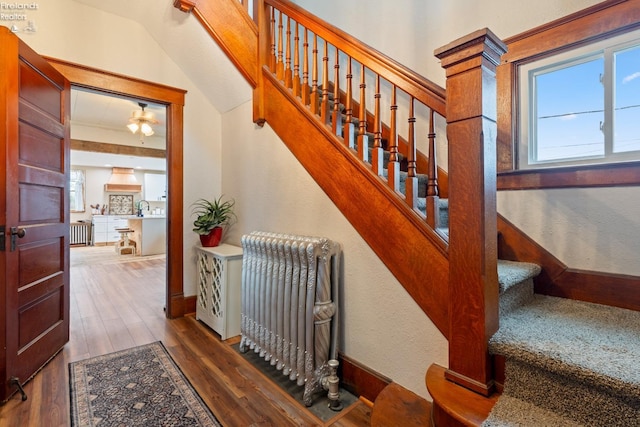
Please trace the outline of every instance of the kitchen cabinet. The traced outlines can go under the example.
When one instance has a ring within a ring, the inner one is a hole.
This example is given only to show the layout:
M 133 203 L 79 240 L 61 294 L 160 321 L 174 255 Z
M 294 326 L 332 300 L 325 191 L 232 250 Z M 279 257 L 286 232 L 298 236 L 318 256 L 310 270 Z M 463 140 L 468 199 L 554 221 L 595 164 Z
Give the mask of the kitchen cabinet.
M 115 229 L 128 227 L 128 221 L 127 217 L 110 215 L 94 215 L 92 218 L 92 224 L 93 236 L 92 240 L 93 244 L 106 244 L 116 242 L 120 240 L 120 233 Z
M 197 290 L 196 318 L 206 324 L 220 334 L 222 340 L 235 336 L 240 335 L 241 306 L 242 248 L 226 244 L 222 244 L 216 247 L 196 247 L 197 257 L 197 273 L 198 277 Z
M 166 174 L 162 174 L 144 173 L 144 199 L 148 201 L 167 201 L 167 194 L 166 190 L 167 186 L 166 179 Z

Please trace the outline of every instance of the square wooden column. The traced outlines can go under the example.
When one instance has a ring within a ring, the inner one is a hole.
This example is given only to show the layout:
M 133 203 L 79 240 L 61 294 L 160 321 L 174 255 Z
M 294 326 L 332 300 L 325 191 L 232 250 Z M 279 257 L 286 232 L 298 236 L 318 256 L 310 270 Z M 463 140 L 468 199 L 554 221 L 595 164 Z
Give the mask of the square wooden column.
M 448 379 L 484 395 L 489 395 L 493 389 L 493 377 L 491 360 L 488 353 L 488 339 L 497 331 L 498 325 L 497 232 L 496 187 L 496 151 L 497 119 L 495 71 L 501 57 L 506 51 L 506 46 L 489 29 L 482 29 L 434 51 L 446 72 L 446 109 L 449 162 L 449 338 L 449 368 L 445 375 Z

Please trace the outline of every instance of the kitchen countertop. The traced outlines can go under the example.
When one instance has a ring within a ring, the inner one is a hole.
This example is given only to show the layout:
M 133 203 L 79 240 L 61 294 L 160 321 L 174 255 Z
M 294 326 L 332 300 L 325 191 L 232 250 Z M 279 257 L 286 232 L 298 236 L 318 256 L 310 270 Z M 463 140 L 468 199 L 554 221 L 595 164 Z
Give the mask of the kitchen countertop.
M 140 217 L 136 215 L 92 215 L 92 217 L 115 217 L 125 219 L 166 219 L 166 215 L 146 215 L 142 217 Z
M 134 220 L 138 219 L 142 220 L 143 219 L 166 219 L 166 216 L 164 215 L 147 215 L 142 217 L 134 216 L 127 216 L 126 218 L 130 220 Z

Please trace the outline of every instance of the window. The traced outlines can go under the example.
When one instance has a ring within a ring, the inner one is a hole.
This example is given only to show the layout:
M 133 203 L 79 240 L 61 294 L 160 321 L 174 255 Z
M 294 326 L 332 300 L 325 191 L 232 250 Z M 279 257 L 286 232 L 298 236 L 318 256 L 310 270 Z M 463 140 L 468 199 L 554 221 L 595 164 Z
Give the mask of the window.
M 70 174 L 70 212 L 85 212 L 85 174 L 84 170 L 75 169 L 71 169 Z
M 640 160 L 640 31 L 630 33 L 519 66 L 520 115 L 519 122 L 519 158 L 518 165 L 520 169 L 619 162 Z

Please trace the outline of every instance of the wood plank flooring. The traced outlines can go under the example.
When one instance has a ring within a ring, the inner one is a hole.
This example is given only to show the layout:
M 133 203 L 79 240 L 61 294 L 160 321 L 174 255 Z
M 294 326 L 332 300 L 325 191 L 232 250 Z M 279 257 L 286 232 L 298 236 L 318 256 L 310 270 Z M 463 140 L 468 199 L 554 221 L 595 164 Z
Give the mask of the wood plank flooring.
M 164 256 L 141 257 L 117 256 L 112 246 L 102 247 L 71 247 L 71 261 L 70 342 L 24 387 L 29 399 L 23 403 L 16 394 L 0 409 L 0 426 L 39 426 L 52 427 L 69 425 L 68 363 L 159 340 L 163 342 L 169 352 L 212 411 L 224 426 L 312 426 L 357 427 L 370 425 L 370 407 L 359 401 L 344 409 L 328 422 L 324 423 L 283 391 L 232 349 L 233 340 L 221 341 L 217 334 L 191 316 L 170 320 L 164 318 L 166 260 Z

